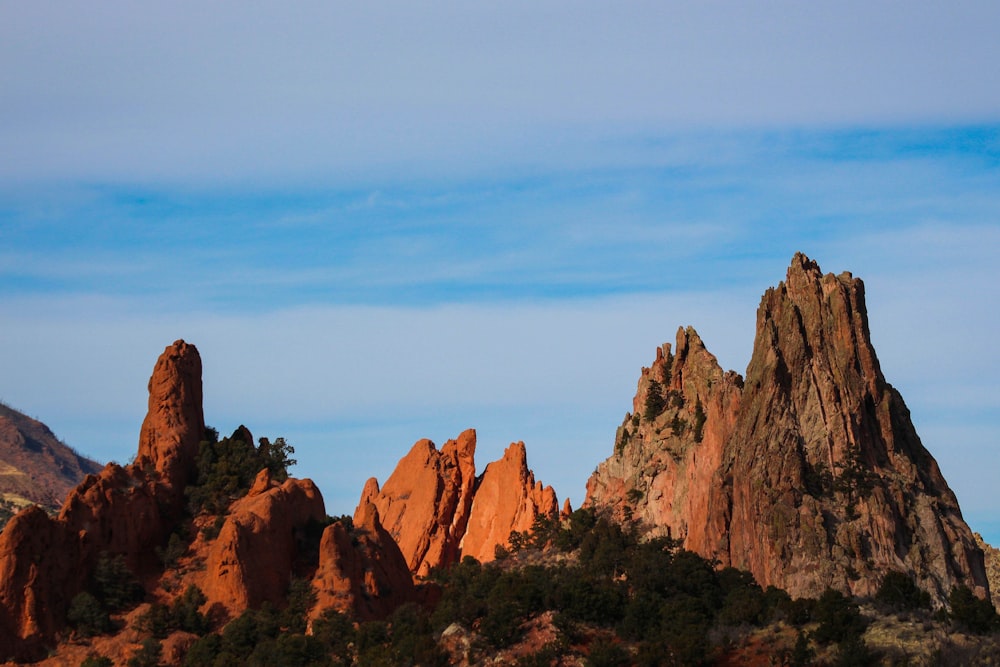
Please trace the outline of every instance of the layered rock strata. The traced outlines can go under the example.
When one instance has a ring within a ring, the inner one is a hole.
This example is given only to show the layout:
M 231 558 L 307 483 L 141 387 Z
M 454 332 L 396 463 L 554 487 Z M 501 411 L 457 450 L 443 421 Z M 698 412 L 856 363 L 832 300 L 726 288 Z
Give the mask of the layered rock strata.
M 941 603 L 955 584 L 967 584 L 981 595 L 988 594 L 983 557 L 938 466 L 917 435 L 901 395 L 884 379 L 870 338 L 863 282 L 847 273 L 823 275 L 815 262 L 797 253 L 784 281 L 764 294 L 758 312 L 755 345 L 745 378 L 722 370 L 692 328 L 679 330 L 675 348 L 664 344 L 650 369 L 643 369 L 633 407 L 616 434 L 615 453 L 589 478 L 587 503 L 683 541 L 685 547 L 723 564 L 750 570 L 762 585 L 777 585 L 795 596 L 816 596 L 829 586 L 854 595 L 874 594 L 883 573 L 891 569 L 909 573 Z

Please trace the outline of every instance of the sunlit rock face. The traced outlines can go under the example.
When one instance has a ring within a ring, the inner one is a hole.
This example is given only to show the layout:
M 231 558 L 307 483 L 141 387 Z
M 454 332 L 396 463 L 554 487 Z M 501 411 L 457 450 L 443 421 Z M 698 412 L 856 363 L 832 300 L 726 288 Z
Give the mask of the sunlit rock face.
M 497 545 L 506 546 L 511 532 L 530 530 L 537 516 L 558 514 L 556 493 L 536 480 L 528 468 L 524 443 L 512 443 L 501 459 L 488 465 L 482 475 L 476 476 L 475 464 L 476 432 L 468 429 L 455 440 L 449 440 L 439 451 L 430 440 L 418 441 L 381 487 L 374 478 L 367 481 L 357 512 L 370 503 L 376 507 L 383 524 L 398 544 L 415 577 L 425 577 L 433 568 L 449 566 L 467 555 L 483 562 L 493 560 Z
M 196 347 L 179 340 L 167 347 L 157 361 L 149 383 L 149 410 L 141 431 L 136 463 L 125 467 L 110 463 L 96 475 L 88 475 L 67 497 L 57 518 L 51 519 L 41 510 L 33 507 L 16 515 L 0 535 L 0 658 L 34 659 L 44 654 L 66 622 L 66 615 L 71 599 L 84 589 L 100 555 L 123 556 L 130 570 L 142 576 L 159 566 L 155 550 L 164 544 L 183 500 L 183 486 L 193 470 L 199 442 L 205 432 L 201 398 L 201 360 Z
M 692 328 L 679 330 L 675 346 L 661 347 L 652 366 L 642 371 L 632 411 L 617 432 L 615 452 L 588 481 L 588 504 L 641 523 L 652 531 L 682 539 L 686 548 L 753 573 L 762 585 L 777 585 L 795 596 L 816 596 L 829 586 L 854 595 L 872 595 L 886 570 L 908 571 L 939 602 L 960 582 L 984 596 L 988 590 L 982 555 L 936 462 L 920 442 L 900 394 L 885 381 L 870 340 L 863 282 L 848 273 L 823 275 L 816 263 L 797 253 L 784 281 L 764 294 L 758 312 L 754 351 L 744 379 L 732 372 L 724 373 Z
M 312 619 L 319 617 L 324 611 L 331 608 L 348 614 L 359 620 L 368 620 L 386 617 L 401 604 L 418 601 L 418 595 L 407 563 L 397 544 L 381 524 L 378 511 L 372 503 L 365 503 L 354 518 L 353 531 L 338 522 L 327 527 L 322 536 L 319 552 L 319 565 L 312 583 L 317 599 L 311 614 Z

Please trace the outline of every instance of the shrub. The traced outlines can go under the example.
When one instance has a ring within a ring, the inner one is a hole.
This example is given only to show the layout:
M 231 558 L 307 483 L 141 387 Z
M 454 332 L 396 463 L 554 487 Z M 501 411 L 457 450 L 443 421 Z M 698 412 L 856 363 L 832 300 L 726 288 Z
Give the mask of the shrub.
M 648 388 L 644 404 L 643 419 L 648 422 L 652 421 L 664 411 L 666 404 L 661 384 L 656 379 L 651 379 Z
M 142 600 L 144 596 L 144 591 L 131 571 L 127 566 L 122 555 L 110 557 L 105 553 L 100 556 L 91 579 L 91 588 L 95 596 L 111 612 L 118 611 Z
M 68 623 L 82 637 L 89 637 L 110 632 L 114 627 L 109 614 L 103 605 L 91 593 L 83 592 L 74 597 L 71 601 L 67 616 Z
M 208 621 L 198 609 L 207 601 L 204 595 L 197 586 L 192 585 L 187 588 L 182 596 L 178 598 L 169 606 L 159 603 L 155 603 L 138 619 L 139 627 L 159 639 L 163 639 L 173 632 L 179 630 L 195 634 L 202 635 L 208 630 Z
M 162 654 L 162 646 L 158 640 L 151 638 L 146 638 L 142 643 L 140 648 L 127 662 L 127 667 L 159 667 Z
M 902 572 L 892 571 L 885 575 L 875 596 L 876 601 L 898 611 L 902 611 L 922 609 L 930 609 L 931 605 L 930 594 L 918 588 L 912 577 Z
M 817 601 L 813 612 L 814 618 L 820 625 L 812 636 L 818 643 L 841 643 L 852 637 L 860 637 L 863 633 L 867 626 L 867 622 L 861 615 L 857 605 L 847 598 L 841 592 L 828 588 Z
M 81 662 L 80 667 L 113 667 L 113 662 L 110 658 L 96 654 L 89 655 Z
M 993 604 L 988 600 L 977 598 L 967 586 L 961 585 L 954 587 L 949 597 L 951 609 L 950 616 L 955 622 L 969 631 L 976 634 L 985 634 L 998 628 L 998 618 Z
M 207 430 L 206 439 L 200 443 L 196 462 L 197 474 L 195 482 L 186 489 L 192 514 L 202 511 L 218 514 L 223 513 L 232 501 L 246 494 L 260 470 L 268 469 L 275 480 L 284 481 L 288 476 L 287 469 L 297 462 L 289 456 L 295 449 L 282 438 L 278 438 L 272 443 L 266 438 L 259 438 L 259 448 L 246 441 L 247 430 L 241 426 L 229 437 L 219 441 L 213 428 Z

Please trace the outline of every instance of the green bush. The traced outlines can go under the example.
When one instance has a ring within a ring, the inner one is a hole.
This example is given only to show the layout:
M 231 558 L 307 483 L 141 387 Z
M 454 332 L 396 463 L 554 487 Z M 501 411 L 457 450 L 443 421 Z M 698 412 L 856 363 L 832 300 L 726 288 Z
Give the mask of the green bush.
M 967 586 L 962 585 L 954 587 L 949 597 L 949 602 L 951 609 L 950 616 L 956 623 L 970 632 L 977 634 L 985 634 L 996 630 L 1000 624 L 996 611 L 992 603 L 988 600 L 977 598 Z
M 260 438 L 258 447 L 246 441 L 250 434 L 244 427 L 240 427 L 229 437 L 219 441 L 215 429 L 207 429 L 205 440 L 200 443 L 196 463 L 197 475 L 194 483 L 186 489 L 192 513 L 196 514 L 201 511 L 217 514 L 224 513 L 232 501 L 246 494 L 259 472 L 268 468 L 274 480 L 283 481 L 288 477 L 287 469 L 297 462 L 289 456 L 295 449 L 282 438 L 278 438 L 272 443 L 266 438 Z
M 209 623 L 199 609 L 206 601 L 204 594 L 196 586 L 192 585 L 187 588 L 182 596 L 178 598 L 169 606 L 159 603 L 154 603 L 138 620 L 139 627 L 144 631 L 159 639 L 163 639 L 173 632 L 178 630 L 195 634 L 202 635 L 208 631 Z
M 896 611 L 902 611 L 924 609 L 929 610 L 931 606 L 931 599 L 929 594 L 918 587 L 912 577 L 902 572 L 893 571 L 887 573 L 883 578 L 875 597 L 876 601 Z
M 823 644 L 832 643 L 841 643 L 854 637 L 860 637 L 864 632 L 869 622 L 861 615 L 857 605 L 838 591 L 828 588 L 817 601 L 813 612 L 814 620 L 819 622 L 819 626 L 813 634 L 813 638 L 818 642 Z
M 74 628 L 77 634 L 82 637 L 89 637 L 106 633 L 114 629 L 109 613 L 96 597 L 87 592 L 81 592 L 72 599 L 70 605 L 67 616 L 67 620 L 70 626 Z
M 97 599 L 111 612 L 119 611 L 141 601 L 145 594 L 142 587 L 125 562 L 124 556 L 120 555 L 110 557 L 105 552 L 99 558 L 91 579 L 91 589 Z

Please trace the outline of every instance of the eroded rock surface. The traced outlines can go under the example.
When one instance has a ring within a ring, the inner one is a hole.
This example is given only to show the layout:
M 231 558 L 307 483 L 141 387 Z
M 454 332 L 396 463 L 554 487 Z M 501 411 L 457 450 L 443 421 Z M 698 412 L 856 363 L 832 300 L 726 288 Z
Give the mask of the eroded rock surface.
M 476 477 L 474 458 L 476 443 L 476 431 L 467 429 L 457 440 L 449 440 L 439 451 L 430 440 L 419 440 L 398 464 L 383 487 L 374 478 L 367 481 L 358 509 L 359 513 L 368 502 L 376 507 L 385 527 L 396 540 L 413 574 L 418 578 L 426 576 L 432 568 L 449 566 L 468 554 L 483 562 L 494 559 L 496 545 L 507 545 L 511 531 L 529 530 L 538 514 L 554 515 L 559 511 L 554 490 L 535 481 L 533 474 L 527 467 L 524 443 L 513 443 L 499 461 L 489 464 L 483 475 Z
M 289 588 L 295 562 L 306 539 L 310 523 L 318 526 L 325 518 L 325 506 L 320 492 L 311 480 L 288 479 L 282 485 L 272 480 L 267 470 L 261 470 L 249 494 L 233 503 L 218 536 L 210 547 L 202 587 L 210 606 L 220 605 L 233 617 L 246 609 L 259 607 L 264 601 L 278 605 L 284 600 Z
M 558 504 L 555 492 L 550 485 L 545 487 L 534 479 L 534 475 L 527 467 L 526 452 L 524 442 L 510 444 L 500 460 L 488 464 L 476 486 L 469 521 L 460 547 L 461 557 L 471 556 L 482 562 L 493 560 L 497 545 L 506 545 L 512 531 L 522 532 L 530 531 L 537 515 L 553 516 L 558 512 Z
M 64 625 L 71 598 L 83 590 L 101 554 L 124 556 L 129 567 L 139 575 L 156 565 L 156 548 L 163 546 L 183 496 L 183 484 L 192 471 L 199 442 L 204 433 L 201 398 L 201 362 L 196 347 L 178 340 L 161 354 L 149 383 L 150 395 L 149 412 L 143 425 L 136 464 L 124 467 L 109 463 L 99 474 L 90 475 L 69 494 L 57 518 L 52 519 L 35 507 L 17 514 L 0 535 L 0 658 L 34 659 L 43 653 Z
M 316 618 L 328 607 L 351 615 L 360 620 L 384 618 L 403 603 L 417 601 L 417 594 L 407 562 L 396 543 L 380 522 L 378 511 L 372 503 L 364 503 L 355 516 L 352 531 L 339 522 L 333 523 L 324 530 L 319 549 L 319 563 L 312 585 L 317 597 L 311 617 Z
M 683 540 L 685 547 L 724 564 L 750 570 L 762 585 L 775 584 L 795 596 L 818 596 L 827 586 L 857 595 L 873 594 L 885 570 L 907 571 L 941 603 L 955 584 L 965 583 L 984 596 L 988 590 L 982 556 L 937 465 L 916 434 L 900 394 L 885 381 L 870 339 L 863 283 L 848 273 L 823 275 L 816 263 L 797 253 L 784 281 L 764 294 L 758 312 L 755 344 L 745 381 L 733 372 L 724 373 L 691 328 L 678 332 L 675 353 L 665 344 L 650 369 L 643 369 L 632 411 L 617 432 L 615 452 L 589 479 L 587 504 L 608 508 L 619 517 L 640 520 L 651 529 Z

